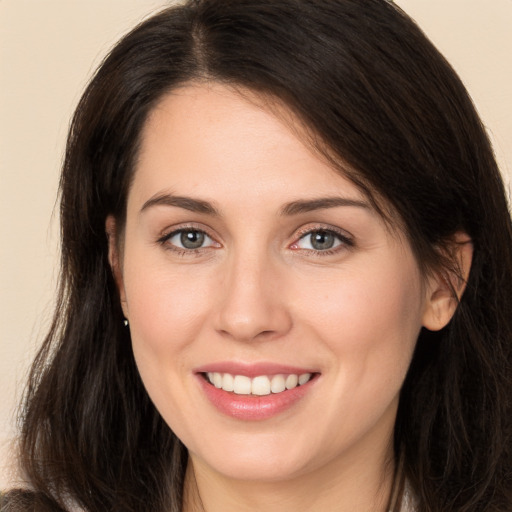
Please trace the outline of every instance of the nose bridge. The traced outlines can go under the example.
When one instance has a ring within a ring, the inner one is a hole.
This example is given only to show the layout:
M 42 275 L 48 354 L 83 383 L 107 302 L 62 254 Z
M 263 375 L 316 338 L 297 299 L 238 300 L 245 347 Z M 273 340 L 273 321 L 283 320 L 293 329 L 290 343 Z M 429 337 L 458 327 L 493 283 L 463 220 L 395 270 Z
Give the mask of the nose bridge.
M 218 303 L 218 315 L 217 330 L 235 339 L 247 341 L 260 338 L 278 337 L 286 333 L 291 326 L 291 319 L 283 291 L 280 287 L 282 266 L 266 247 L 246 247 L 239 250 L 233 250 L 226 262 L 224 277 L 222 284 L 221 299 Z

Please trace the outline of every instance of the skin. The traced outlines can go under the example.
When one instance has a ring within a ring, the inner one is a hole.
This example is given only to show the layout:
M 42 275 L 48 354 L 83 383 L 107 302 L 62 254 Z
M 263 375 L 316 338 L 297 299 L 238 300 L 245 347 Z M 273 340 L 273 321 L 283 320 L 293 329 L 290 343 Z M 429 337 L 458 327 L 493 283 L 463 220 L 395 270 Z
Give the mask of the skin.
M 185 488 L 185 510 L 229 511 L 386 511 L 394 472 L 391 442 L 400 388 L 404 380 L 421 326 L 439 330 L 450 320 L 456 304 L 441 276 L 423 278 L 405 236 L 388 228 L 358 188 L 314 153 L 301 137 L 299 123 L 274 114 L 262 98 L 212 83 L 189 84 L 163 97 L 144 127 L 140 154 L 129 196 L 123 242 L 119 244 L 114 218 L 106 220 L 110 239 L 110 258 L 130 328 L 135 357 L 145 387 L 163 418 L 188 448 L 190 456 Z M 205 397 L 193 369 L 203 365 L 225 360 L 249 363 L 268 362 L 312 368 L 320 374 L 303 398 L 283 413 L 262 421 L 246 421 L 221 414 Z M 283 213 L 287 204 L 324 198 L 345 198 L 355 203 Z M 179 248 L 180 236 L 167 236 L 179 229 L 206 232 L 205 244 L 197 250 Z M 217 212 L 192 211 L 189 206 L 150 201 L 167 195 L 191 198 L 209 203 Z M 311 243 L 311 231 L 332 230 L 336 246 L 329 250 L 316 250 Z

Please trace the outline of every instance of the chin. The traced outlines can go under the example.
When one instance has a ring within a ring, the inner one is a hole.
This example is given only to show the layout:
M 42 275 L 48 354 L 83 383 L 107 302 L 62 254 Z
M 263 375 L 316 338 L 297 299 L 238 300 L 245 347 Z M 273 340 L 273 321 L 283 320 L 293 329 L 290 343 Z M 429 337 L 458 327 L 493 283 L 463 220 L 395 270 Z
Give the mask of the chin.
M 263 439 L 259 436 L 252 436 L 251 440 L 235 440 L 228 446 L 218 442 L 215 446 L 205 447 L 195 452 L 191 449 L 191 456 L 194 462 L 212 469 L 217 473 L 229 479 L 266 483 L 276 482 L 289 480 L 302 475 L 322 465 L 322 461 L 316 460 L 316 463 L 309 454 L 310 450 L 302 443 L 295 443 L 291 446 L 278 435 L 273 439 Z M 315 459 L 320 459 L 317 453 Z
M 306 472 L 306 468 L 297 461 L 291 461 L 285 462 L 281 460 L 264 460 L 237 456 L 235 459 L 227 458 L 221 461 L 215 459 L 213 469 L 227 479 L 255 482 L 268 483 L 280 482 L 292 479 Z

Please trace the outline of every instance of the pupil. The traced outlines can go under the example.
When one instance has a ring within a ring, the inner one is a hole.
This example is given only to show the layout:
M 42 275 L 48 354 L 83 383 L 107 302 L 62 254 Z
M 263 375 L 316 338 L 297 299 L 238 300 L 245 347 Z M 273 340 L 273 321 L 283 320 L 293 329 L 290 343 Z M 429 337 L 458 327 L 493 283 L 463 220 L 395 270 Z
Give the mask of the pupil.
M 196 231 L 185 231 L 181 233 L 180 241 L 184 248 L 191 249 L 196 249 L 202 246 L 204 242 L 205 237 L 203 233 Z
M 335 240 L 333 234 L 325 231 L 319 231 L 311 235 L 311 243 L 313 248 L 317 250 L 326 250 L 332 248 L 334 244 Z

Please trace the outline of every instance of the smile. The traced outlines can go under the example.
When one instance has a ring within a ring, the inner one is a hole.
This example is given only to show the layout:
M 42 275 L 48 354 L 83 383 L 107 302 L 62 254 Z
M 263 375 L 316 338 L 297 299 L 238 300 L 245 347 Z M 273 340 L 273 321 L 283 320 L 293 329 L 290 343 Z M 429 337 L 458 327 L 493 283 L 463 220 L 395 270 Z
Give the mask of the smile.
M 248 421 L 256 421 L 267 420 L 286 411 L 296 407 L 303 400 L 306 395 L 310 395 L 317 386 L 321 373 L 312 369 L 300 368 L 268 363 L 246 365 L 234 363 L 224 362 L 197 368 L 194 372 L 203 395 L 216 410 L 223 414 L 239 420 Z
M 305 384 L 310 381 L 313 375 L 312 373 L 294 374 L 261 375 L 251 378 L 244 375 L 234 375 L 229 373 L 207 372 L 205 375 L 209 383 L 219 389 L 239 395 L 251 395 L 262 396 L 281 393 Z

